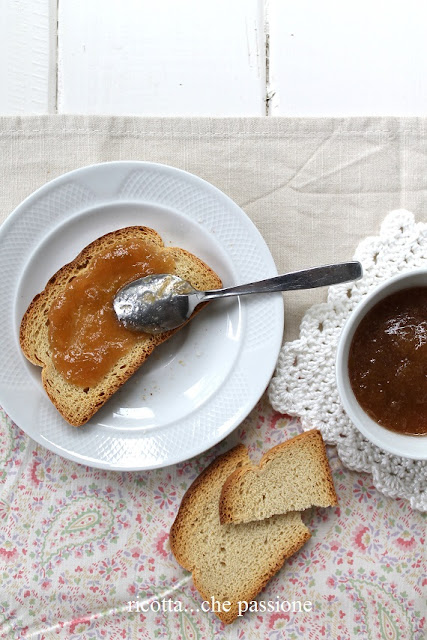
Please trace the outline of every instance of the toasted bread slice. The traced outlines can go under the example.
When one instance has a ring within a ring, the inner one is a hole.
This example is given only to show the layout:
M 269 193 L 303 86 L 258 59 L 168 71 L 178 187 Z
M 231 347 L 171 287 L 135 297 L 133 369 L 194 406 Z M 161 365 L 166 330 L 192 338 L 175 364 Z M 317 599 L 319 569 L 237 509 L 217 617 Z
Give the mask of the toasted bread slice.
M 168 253 L 173 258 L 175 266 L 173 272 L 191 283 L 194 288 L 201 290 L 220 288 L 222 283 L 218 275 L 200 259 L 187 251 L 176 247 L 165 247 L 161 238 L 155 231 L 146 227 L 134 226 L 120 229 L 102 236 L 84 248 L 74 260 L 63 267 L 50 278 L 44 290 L 33 299 L 22 320 L 20 328 L 20 345 L 25 356 L 33 363 L 42 367 L 42 383 L 51 401 L 66 420 L 73 426 L 80 426 L 87 422 L 100 408 L 139 368 L 146 360 L 156 347 L 173 335 L 180 328 L 155 335 L 142 334 L 131 350 L 116 361 L 106 375 L 98 382 L 92 386 L 83 387 L 69 382 L 57 369 L 52 359 L 52 351 L 49 338 L 48 315 L 51 305 L 66 289 L 72 279 L 84 273 L 94 259 L 108 248 L 133 239 L 142 239 L 156 250 Z
M 327 507 L 337 505 L 337 499 L 324 443 L 320 431 L 310 430 L 272 448 L 264 454 L 258 466 L 250 465 L 239 468 L 227 478 L 222 488 L 219 505 L 220 519 L 221 523 L 240 523 L 261 520 L 277 514 L 303 510 L 313 506 Z
M 193 574 L 193 582 L 204 600 L 211 604 L 214 597 L 214 613 L 225 623 L 231 623 L 239 614 L 239 602 L 251 602 L 283 564 L 286 559 L 297 551 L 310 537 L 310 533 L 303 523 L 299 513 L 289 513 L 258 522 L 239 525 L 227 524 L 221 526 L 219 518 L 219 499 L 223 482 L 233 471 L 250 463 L 246 447 L 238 445 L 230 451 L 216 458 L 193 483 L 185 494 L 170 533 L 171 550 L 179 563 Z

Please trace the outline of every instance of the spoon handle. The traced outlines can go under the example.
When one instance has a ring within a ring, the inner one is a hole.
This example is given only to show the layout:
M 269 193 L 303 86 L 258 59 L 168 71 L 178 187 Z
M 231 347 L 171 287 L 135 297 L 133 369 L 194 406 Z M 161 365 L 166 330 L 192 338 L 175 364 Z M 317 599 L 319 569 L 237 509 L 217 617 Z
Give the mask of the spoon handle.
M 211 300 L 216 298 L 267 292 L 308 289 L 332 285 L 355 280 L 361 278 L 363 273 L 361 263 L 356 261 L 321 266 L 293 272 L 248 284 L 205 292 L 202 300 Z

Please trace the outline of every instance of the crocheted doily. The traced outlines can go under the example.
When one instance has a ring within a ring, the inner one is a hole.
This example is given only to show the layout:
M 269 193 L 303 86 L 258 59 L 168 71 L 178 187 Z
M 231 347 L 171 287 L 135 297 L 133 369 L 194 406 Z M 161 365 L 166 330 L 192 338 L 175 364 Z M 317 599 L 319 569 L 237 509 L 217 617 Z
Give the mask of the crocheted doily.
M 427 511 L 427 461 L 414 461 L 385 452 L 363 437 L 354 426 L 344 411 L 339 398 L 335 378 L 335 357 L 337 342 L 344 323 L 355 306 L 371 289 L 395 274 L 427 265 L 427 224 L 415 223 L 412 213 L 405 210 L 396 210 L 388 214 L 383 223 L 378 237 L 369 237 L 360 243 L 354 257 L 362 263 L 365 276 L 357 282 L 329 287 L 327 302 L 313 306 L 305 315 L 300 326 L 300 338 L 283 346 L 279 358 L 275 374 L 270 384 L 268 392 L 271 404 L 278 412 L 300 417 L 303 429 L 319 428 L 326 442 L 337 446 L 338 455 L 347 468 L 372 473 L 374 486 L 385 495 L 407 499 L 413 508 Z

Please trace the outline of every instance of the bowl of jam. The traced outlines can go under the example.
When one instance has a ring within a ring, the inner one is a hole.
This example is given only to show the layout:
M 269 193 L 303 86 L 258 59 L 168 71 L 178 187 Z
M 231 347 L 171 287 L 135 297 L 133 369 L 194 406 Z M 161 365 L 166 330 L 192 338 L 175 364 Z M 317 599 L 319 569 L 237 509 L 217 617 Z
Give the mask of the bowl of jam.
M 345 324 L 338 343 L 336 363 L 337 387 L 344 409 L 354 424 L 365 437 L 382 449 L 396 455 L 419 460 L 427 460 L 427 269 L 419 269 L 398 275 L 386 281 L 369 294 L 354 310 Z

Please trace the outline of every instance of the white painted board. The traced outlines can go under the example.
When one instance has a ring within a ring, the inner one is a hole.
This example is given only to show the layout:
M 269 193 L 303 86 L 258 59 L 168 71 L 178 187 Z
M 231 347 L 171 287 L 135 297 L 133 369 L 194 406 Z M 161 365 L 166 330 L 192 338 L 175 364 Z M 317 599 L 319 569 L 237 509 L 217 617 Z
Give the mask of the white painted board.
M 196 0 L 80 0 L 59 0 L 58 61 L 58 111 L 62 113 L 119 114 L 202 116 L 240 116 L 265 114 L 265 60 L 263 22 L 263 2 L 258 0 L 217 0 L 213 3 Z
M 268 115 L 302 116 L 427 115 L 427 4 L 421 0 L 360 0 L 356 3 L 339 0 L 223 0 L 207 2 L 187 0 L 0 0 L 0 114 L 89 113 L 198 116 L 266 115 L 265 96 L 269 96 Z M 268 61 L 265 54 L 265 33 L 269 42 Z
M 355 3 L 341 0 L 296 0 L 290 1 L 268 0 L 269 58 L 270 115 L 308 116 L 427 115 L 427 4 L 421 0 L 359 0 Z
M 56 1 L 48 0 L 0 0 L 0 111 L 1 115 L 32 114 L 42 114 L 54 112 L 56 99 Z

